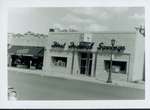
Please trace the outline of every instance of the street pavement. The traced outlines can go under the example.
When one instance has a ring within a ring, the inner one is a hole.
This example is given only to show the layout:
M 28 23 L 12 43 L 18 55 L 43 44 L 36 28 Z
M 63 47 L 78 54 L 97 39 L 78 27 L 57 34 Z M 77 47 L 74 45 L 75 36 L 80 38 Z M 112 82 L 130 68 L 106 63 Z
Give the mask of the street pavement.
M 25 72 L 9 71 L 8 72 L 8 85 L 12 87 L 14 87 L 17 92 L 17 98 L 20 100 L 144 100 L 145 94 L 144 96 L 145 93 L 143 89 L 139 89 L 126 87 L 122 87 L 108 84 L 100 84 L 92 82 L 88 82 L 70 79 L 60 78 L 44 76 L 37 75 L 24 73 Z

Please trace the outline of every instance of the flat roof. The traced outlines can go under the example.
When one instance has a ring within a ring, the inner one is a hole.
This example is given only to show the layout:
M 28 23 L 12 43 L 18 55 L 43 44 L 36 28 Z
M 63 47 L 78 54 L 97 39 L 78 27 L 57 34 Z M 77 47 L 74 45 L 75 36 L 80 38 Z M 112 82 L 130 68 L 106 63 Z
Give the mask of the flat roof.
M 60 34 L 64 33 L 65 34 L 82 34 L 86 33 L 93 34 L 136 34 L 136 31 L 100 31 L 98 32 L 50 32 L 48 33 Z

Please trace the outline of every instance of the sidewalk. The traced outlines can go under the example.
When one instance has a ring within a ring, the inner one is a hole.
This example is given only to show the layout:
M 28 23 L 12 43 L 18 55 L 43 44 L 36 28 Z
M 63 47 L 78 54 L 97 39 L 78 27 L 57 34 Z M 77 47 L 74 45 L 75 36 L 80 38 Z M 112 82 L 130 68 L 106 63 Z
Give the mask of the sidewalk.
M 115 80 L 112 79 L 112 83 L 106 83 L 106 80 L 98 79 L 94 77 L 91 77 L 83 75 L 78 75 L 72 74 L 74 75 L 68 74 L 62 74 L 64 75 L 57 74 L 53 75 L 55 74 L 49 74 L 48 77 L 57 77 L 66 79 L 71 80 L 69 79 L 77 80 L 86 81 L 96 83 L 109 85 L 114 86 L 128 87 L 133 88 L 141 89 L 145 89 L 145 83 L 142 81 L 138 82 L 134 83 L 136 82 L 131 82 Z M 8 67 L 8 71 L 14 71 L 26 73 L 40 75 L 43 77 L 47 76 L 43 74 L 45 73 L 41 70 L 34 70 L 24 69 L 16 68 Z

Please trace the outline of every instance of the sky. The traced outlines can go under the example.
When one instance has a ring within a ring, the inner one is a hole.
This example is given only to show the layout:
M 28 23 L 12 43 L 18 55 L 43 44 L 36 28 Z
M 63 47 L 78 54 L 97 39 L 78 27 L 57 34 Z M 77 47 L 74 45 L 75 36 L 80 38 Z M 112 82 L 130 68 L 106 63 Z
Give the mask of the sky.
M 8 15 L 8 32 L 13 33 L 24 33 L 28 31 L 33 31 L 31 32 L 39 33 L 48 34 L 48 32 L 49 28 L 56 27 L 63 29 L 66 28 L 71 28 L 75 29 L 79 31 L 90 32 L 111 31 L 135 31 L 134 27 L 145 24 L 145 11 L 143 7 L 27 7 L 23 8 L 9 8 Z

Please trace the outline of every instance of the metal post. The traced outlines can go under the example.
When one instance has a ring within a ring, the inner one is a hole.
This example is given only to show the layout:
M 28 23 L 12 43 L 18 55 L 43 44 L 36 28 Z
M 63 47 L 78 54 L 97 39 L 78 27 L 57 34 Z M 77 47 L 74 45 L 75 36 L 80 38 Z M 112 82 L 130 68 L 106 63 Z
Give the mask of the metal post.
M 87 52 L 87 56 L 86 63 L 86 75 L 89 76 L 89 70 L 90 58 L 90 54 L 91 53 Z
M 111 51 L 110 64 L 110 66 L 108 78 L 107 83 L 112 83 L 111 75 L 112 73 L 112 49 Z
M 113 38 L 111 41 L 112 49 L 111 49 L 110 62 L 110 66 L 108 78 L 107 83 L 112 83 L 112 77 L 111 79 L 112 73 L 112 56 L 114 47 L 115 41 Z
M 97 54 L 99 53 L 95 52 L 95 56 L 94 65 L 94 69 L 93 76 L 96 77 L 96 68 L 97 64 L 96 66 L 97 62 Z
M 72 55 L 72 59 L 71 70 L 71 74 L 73 74 L 73 72 L 74 60 L 75 51 L 74 49 Z

